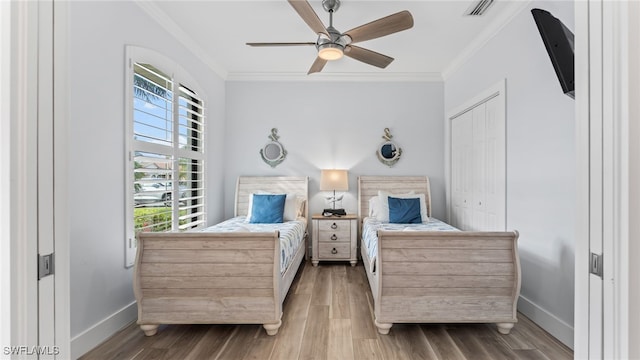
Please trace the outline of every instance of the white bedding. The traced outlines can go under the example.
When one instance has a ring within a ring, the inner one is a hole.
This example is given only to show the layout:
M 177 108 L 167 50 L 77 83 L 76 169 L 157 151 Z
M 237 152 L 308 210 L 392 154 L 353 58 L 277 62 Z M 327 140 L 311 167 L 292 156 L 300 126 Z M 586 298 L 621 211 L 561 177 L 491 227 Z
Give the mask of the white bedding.
M 378 243 L 377 230 L 398 231 L 458 231 L 460 230 L 435 218 L 429 218 L 429 221 L 425 223 L 410 224 L 384 223 L 372 217 L 366 217 L 363 222 L 362 233 L 362 242 L 361 246 L 365 247 L 370 263 L 369 265 L 373 272 L 375 268 L 375 262 L 377 257 Z
M 304 237 L 307 226 L 305 218 L 299 218 L 293 221 L 286 221 L 282 223 L 259 224 L 246 222 L 246 216 L 239 216 L 224 221 L 220 223 L 201 230 L 204 232 L 272 232 L 278 230 L 280 234 L 281 260 L 280 269 L 281 275 L 285 272 L 292 260 L 301 243 L 304 247 Z

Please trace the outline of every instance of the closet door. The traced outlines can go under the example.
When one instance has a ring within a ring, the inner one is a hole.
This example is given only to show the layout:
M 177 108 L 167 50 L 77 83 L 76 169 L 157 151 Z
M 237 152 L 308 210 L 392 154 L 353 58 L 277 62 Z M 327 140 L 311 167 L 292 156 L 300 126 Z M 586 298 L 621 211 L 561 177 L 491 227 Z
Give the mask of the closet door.
M 472 183 L 472 160 L 473 151 L 472 128 L 473 114 L 469 111 L 454 119 L 451 123 L 452 143 L 451 141 L 452 171 L 452 175 L 451 179 L 452 183 L 452 204 L 453 208 L 451 220 L 452 225 L 461 229 L 465 229 L 471 227 L 472 215 L 471 205 Z
M 504 113 L 504 108 L 500 108 L 500 100 L 497 96 L 484 103 L 485 110 L 484 125 L 484 170 L 485 174 L 483 182 L 483 223 L 482 230 L 493 230 L 502 231 L 506 230 L 506 133 Z
M 472 116 L 472 136 L 473 150 L 470 161 L 472 168 L 471 176 L 472 188 L 471 200 L 472 206 L 472 217 L 471 226 L 467 229 L 479 231 L 485 230 L 487 217 L 486 214 L 486 186 L 490 181 L 486 178 L 491 175 L 486 168 L 487 163 L 486 128 L 485 130 L 486 121 L 485 104 L 483 103 L 471 110 Z
M 450 220 L 453 225 L 463 230 L 474 231 L 503 231 L 506 226 L 506 134 L 503 92 L 495 92 L 469 107 L 463 112 L 450 118 L 451 134 L 451 179 L 451 213 Z

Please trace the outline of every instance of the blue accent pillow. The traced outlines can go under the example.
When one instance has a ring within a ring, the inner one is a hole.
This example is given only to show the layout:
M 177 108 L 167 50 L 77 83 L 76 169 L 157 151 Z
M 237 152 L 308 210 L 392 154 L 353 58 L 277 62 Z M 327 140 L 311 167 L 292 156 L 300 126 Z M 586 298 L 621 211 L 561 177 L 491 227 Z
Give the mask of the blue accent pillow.
M 389 223 L 396 223 L 407 224 L 414 223 L 422 223 L 420 208 L 420 198 L 397 198 L 389 196 L 388 198 L 389 212 Z
M 285 203 L 286 198 L 286 194 L 253 194 L 252 205 L 252 210 L 250 216 L 250 223 L 282 223 Z

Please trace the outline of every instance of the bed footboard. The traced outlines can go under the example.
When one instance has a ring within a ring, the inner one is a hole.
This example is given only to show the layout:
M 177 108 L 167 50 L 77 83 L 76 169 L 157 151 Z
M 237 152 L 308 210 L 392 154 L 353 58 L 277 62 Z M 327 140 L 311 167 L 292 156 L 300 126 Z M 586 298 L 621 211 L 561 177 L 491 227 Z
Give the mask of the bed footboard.
M 243 232 L 227 233 L 139 233 L 138 238 L 138 250 L 135 265 L 133 285 L 138 307 L 138 323 L 147 336 L 155 335 L 159 324 L 262 324 L 269 335 L 276 335 L 281 324 L 282 302 L 280 294 L 280 254 L 279 232 L 270 233 L 247 233 Z
M 379 231 L 377 270 L 375 278 L 378 283 L 375 297 L 375 321 L 380 333 L 387 334 L 393 323 L 496 323 L 500 332 L 507 335 L 517 320 L 517 302 L 520 291 L 520 266 L 517 248 L 518 232 L 432 232 L 410 231 Z

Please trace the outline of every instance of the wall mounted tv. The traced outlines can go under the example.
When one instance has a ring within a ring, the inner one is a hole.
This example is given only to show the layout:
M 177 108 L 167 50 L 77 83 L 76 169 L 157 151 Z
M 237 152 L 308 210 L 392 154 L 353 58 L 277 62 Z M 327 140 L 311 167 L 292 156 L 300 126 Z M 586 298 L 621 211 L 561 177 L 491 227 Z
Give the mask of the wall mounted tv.
M 562 22 L 547 11 L 540 9 L 532 9 L 531 11 L 539 31 L 564 93 L 572 98 L 575 98 L 574 71 L 574 35 Z

